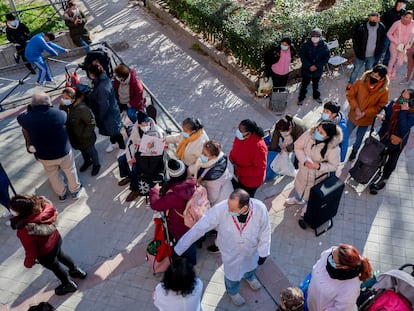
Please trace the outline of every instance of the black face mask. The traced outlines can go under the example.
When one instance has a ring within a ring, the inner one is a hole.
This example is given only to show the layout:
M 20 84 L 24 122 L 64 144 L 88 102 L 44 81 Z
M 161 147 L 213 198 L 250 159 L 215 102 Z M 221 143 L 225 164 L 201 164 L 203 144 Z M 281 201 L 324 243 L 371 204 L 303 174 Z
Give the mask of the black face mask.
M 373 27 L 377 25 L 377 22 L 369 21 L 369 25 Z
M 331 266 L 331 265 L 327 259 L 326 268 L 326 269 L 329 275 L 332 279 L 345 280 L 352 279 L 356 277 L 360 274 L 361 267 L 359 265 L 353 269 L 337 269 Z
M 370 84 L 375 84 L 379 82 L 379 80 L 373 77 L 371 77 L 369 78 Z

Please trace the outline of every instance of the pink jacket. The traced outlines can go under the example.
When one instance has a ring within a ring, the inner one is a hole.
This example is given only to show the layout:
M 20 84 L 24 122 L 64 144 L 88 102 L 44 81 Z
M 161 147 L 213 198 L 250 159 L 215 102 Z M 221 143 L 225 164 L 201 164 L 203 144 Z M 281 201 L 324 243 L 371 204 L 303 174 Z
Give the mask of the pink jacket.
M 414 21 L 410 22 L 412 23 L 408 25 L 403 25 L 400 21 L 396 21 L 391 27 L 387 33 L 387 36 L 390 41 L 396 45 L 397 45 L 401 43 L 405 45 L 406 46 L 408 46 L 408 44 L 411 40 L 414 32 Z
M 136 109 L 139 110 L 143 110 L 145 109 L 145 105 L 143 102 L 143 91 L 144 89 L 142 84 L 140 80 L 137 78 L 135 70 L 131 69 L 130 70 L 130 99 L 129 103 L 131 107 Z M 113 82 L 116 100 L 119 102 L 119 89 L 120 83 L 116 78 Z

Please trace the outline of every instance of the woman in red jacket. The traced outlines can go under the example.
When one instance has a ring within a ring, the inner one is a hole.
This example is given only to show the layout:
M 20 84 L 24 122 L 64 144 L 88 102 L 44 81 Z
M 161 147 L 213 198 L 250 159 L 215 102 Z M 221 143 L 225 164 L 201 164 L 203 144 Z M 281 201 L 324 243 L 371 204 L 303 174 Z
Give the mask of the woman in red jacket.
M 83 279 L 87 277 L 87 273 L 76 266 L 72 259 L 61 250 L 61 246 L 62 240 L 60 234 L 56 228 L 57 211 L 51 202 L 45 198 L 40 196 L 17 195 L 11 199 L 10 208 L 18 215 L 11 219 L 11 227 L 17 231 L 17 236 L 21 241 L 26 253 L 24 264 L 25 268 L 31 268 L 34 264 L 39 263 L 46 268 L 52 271 L 62 283 L 55 290 L 55 295 L 64 295 L 68 293 L 76 291 L 78 287 L 76 283 L 70 279 L 70 277 Z M 69 268 L 69 273 L 63 269 L 60 262 Z
M 232 162 L 237 180 L 234 180 L 234 188 L 241 188 L 248 192 L 251 198 L 253 197 L 258 187 L 264 182 L 266 173 L 267 147 L 263 139 L 264 135 L 263 129 L 257 126 L 255 122 L 249 119 L 247 119 L 240 122 L 229 156 L 230 161 Z

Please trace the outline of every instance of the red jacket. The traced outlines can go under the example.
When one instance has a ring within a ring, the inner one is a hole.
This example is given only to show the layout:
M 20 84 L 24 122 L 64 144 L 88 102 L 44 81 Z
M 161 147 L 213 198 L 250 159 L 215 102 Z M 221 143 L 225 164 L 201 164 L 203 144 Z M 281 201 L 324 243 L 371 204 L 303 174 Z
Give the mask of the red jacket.
M 153 210 L 167 212 L 168 209 L 168 229 L 172 236 L 177 240 L 181 238 L 189 229 L 184 223 L 184 220 L 182 216 L 188 201 L 192 196 L 195 191 L 196 180 L 192 178 L 186 180 L 183 182 L 173 184 L 164 196 L 160 196 L 159 192 L 159 188 L 155 187 L 152 188 L 149 195 L 150 201 L 150 205 Z
M 44 204 L 44 210 L 39 214 L 33 214 L 24 220 L 17 230 L 17 235 L 21 242 L 25 250 L 26 256 L 24 261 L 24 265 L 26 268 L 30 268 L 34 265 L 37 258 L 49 254 L 54 249 L 58 242 L 60 235 L 57 229 L 55 229 L 48 235 L 36 235 L 30 234 L 27 224 L 31 223 L 40 224 L 51 224 L 55 222 L 57 218 L 57 212 L 52 203 L 46 201 Z
M 145 105 L 143 102 L 143 91 L 144 89 L 142 84 L 140 80 L 137 78 L 135 70 L 131 69 L 130 70 L 130 84 L 129 82 L 130 90 L 130 98 L 129 105 L 133 108 L 137 109 L 138 110 L 145 110 Z M 116 78 L 113 82 L 116 100 L 119 102 L 119 94 L 118 90 L 119 90 L 120 83 Z
M 247 187 L 257 187 L 264 183 L 266 172 L 267 147 L 263 139 L 258 136 L 253 132 L 251 135 L 243 140 L 236 138 L 234 139 L 232 148 L 229 155 L 229 159 L 234 164 L 235 174 L 241 184 Z

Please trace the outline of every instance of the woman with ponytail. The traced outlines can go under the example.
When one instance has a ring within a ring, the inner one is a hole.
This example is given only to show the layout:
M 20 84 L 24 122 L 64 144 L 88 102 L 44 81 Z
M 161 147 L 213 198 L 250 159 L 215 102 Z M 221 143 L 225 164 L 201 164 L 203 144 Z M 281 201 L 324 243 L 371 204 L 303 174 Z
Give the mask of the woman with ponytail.
M 342 140 L 342 130 L 330 120 L 323 120 L 316 126 L 305 132 L 294 144 L 294 149 L 296 157 L 298 161 L 298 170 L 294 184 L 294 195 L 286 200 L 286 205 L 305 205 L 309 198 L 310 189 L 319 181 L 317 178 L 324 174 L 336 171 L 339 165 L 340 159 L 340 150 L 339 145 Z M 306 206 L 302 211 L 302 217 L 306 210 Z
M 233 184 L 235 189 L 240 188 L 249 193 L 250 197 L 254 197 L 257 188 L 264 182 L 266 173 L 267 147 L 263 139 L 264 135 L 264 130 L 260 127 L 255 122 L 249 119 L 246 119 L 241 121 L 237 129 L 232 148 L 229 155 L 229 158 L 234 167 L 234 174 L 237 180 L 233 179 Z
M 368 259 L 362 256 L 354 246 L 347 244 L 342 244 L 323 251 L 320 258 L 314 266 L 312 272 L 312 278 L 309 285 L 307 303 L 309 311 L 331 310 L 352 311 L 357 310 L 356 301 L 360 293 L 360 284 L 372 277 L 373 269 Z

